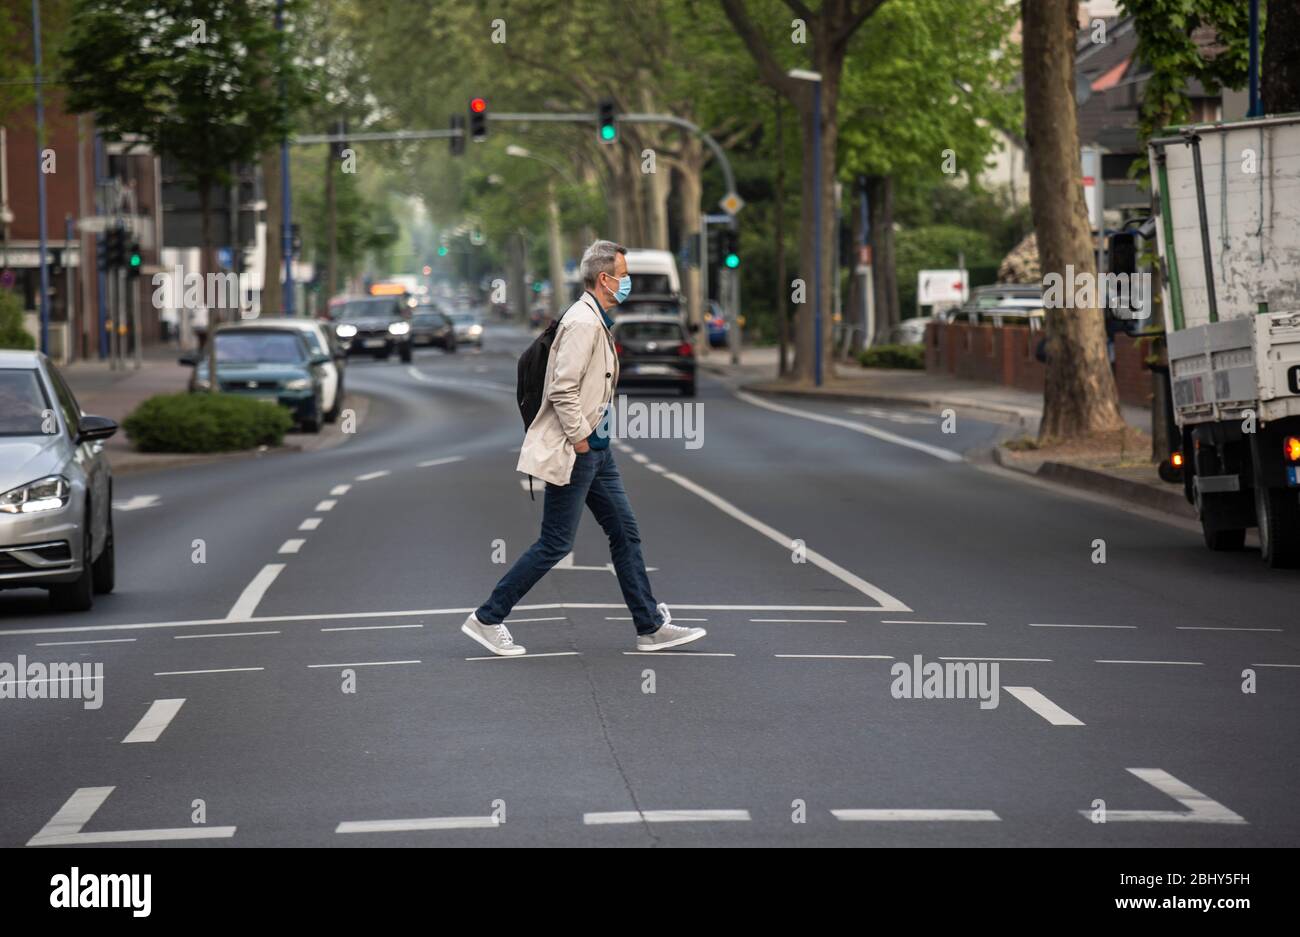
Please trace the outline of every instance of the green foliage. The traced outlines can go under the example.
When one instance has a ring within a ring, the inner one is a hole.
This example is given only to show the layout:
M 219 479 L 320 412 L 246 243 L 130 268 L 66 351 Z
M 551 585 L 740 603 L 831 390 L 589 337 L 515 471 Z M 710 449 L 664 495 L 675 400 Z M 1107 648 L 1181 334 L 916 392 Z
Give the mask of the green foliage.
M 1223 87 L 1239 89 L 1247 79 L 1249 54 L 1249 4 L 1238 0 L 1122 0 L 1121 5 L 1126 14 L 1134 16 L 1138 40 L 1137 57 L 1153 71 L 1144 89 L 1139 119 L 1139 136 L 1144 142 L 1165 127 L 1185 122 L 1189 114 L 1189 98 L 1185 92 L 1188 81 L 1199 81 L 1211 94 Z M 1212 27 L 1217 38 L 1216 45 L 1211 48 L 1197 43 L 1194 34 L 1203 27 Z M 1144 152 L 1129 170 L 1132 176 L 1146 176 L 1147 160 Z
M 937 224 L 898 231 L 896 237 L 896 267 L 899 289 L 900 309 L 904 315 L 910 315 L 915 306 L 917 293 L 917 273 L 923 269 L 939 269 L 956 268 L 960 251 L 968 268 L 997 264 L 1001 259 L 987 232 L 945 224 Z
M 923 370 L 925 366 L 925 350 L 923 345 L 879 345 L 864 349 L 859 354 L 859 360 L 863 367 Z
M 22 306 L 16 295 L 9 289 L 0 288 L 0 348 L 10 349 L 31 350 L 35 349 L 35 339 L 24 329 Z
M 178 394 L 152 396 L 139 405 L 123 422 L 124 429 L 141 452 L 199 453 L 244 450 L 263 445 L 278 446 L 293 425 L 292 417 L 286 408 L 250 398 L 227 394 Z

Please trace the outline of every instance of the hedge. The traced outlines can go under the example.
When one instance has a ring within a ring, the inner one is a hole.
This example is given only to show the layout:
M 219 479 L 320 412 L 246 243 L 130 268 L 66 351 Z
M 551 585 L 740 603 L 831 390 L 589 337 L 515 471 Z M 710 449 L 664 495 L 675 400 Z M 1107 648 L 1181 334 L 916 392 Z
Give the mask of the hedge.
M 0 288 L 0 348 L 7 349 L 34 350 L 36 346 L 35 340 L 24 327 L 22 306 L 16 295 L 9 289 Z
M 863 367 L 912 369 L 923 370 L 925 366 L 925 349 L 923 345 L 880 345 L 864 349 L 858 357 Z
M 292 416 L 286 408 L 255 399 L 226 394 L 196 393 L 178 393 L 151 397 L 140 404 L 123 422 L 123 427 L 140 452 L 198 453 L 243 450 L 263 445 L 278 446 L 293 425 Z

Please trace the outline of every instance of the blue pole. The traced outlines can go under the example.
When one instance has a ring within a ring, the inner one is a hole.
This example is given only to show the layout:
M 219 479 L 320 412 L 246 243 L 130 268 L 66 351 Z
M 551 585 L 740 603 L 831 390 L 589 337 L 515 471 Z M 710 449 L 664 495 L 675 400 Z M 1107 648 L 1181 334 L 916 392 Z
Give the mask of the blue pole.
M 821 105 L 821 80 L 814 82 L 813 94 L 814 176 L 814 304 L 814 338 L 815 386 L 820 387 L 823 382 L 822 335 L 822 184 L 821 176 L 822 162 Z
M 1248 117 L 1257 117 L 1262 115 L 1262 108 L 1259 91 L 1259 0 L 1250 0 L 1249 15 L 1249 102 Z
M 50 289 L 47 256 L 47 209 L 45 177 L 42 167 L 42 148 L 44 141 L 44 112 L 41 85 L 41 72 L 42 62 L 39 0 L 32 0 L 32 13 L 34 44 L 36 128 L 36 161 L 38 192 L 40 296 L 39 303 L 40 327 L 40 348 L 43 354 L 49 354 L 49 301 Z
M 281 200 L 282 204 L 281 225 L 282 262 L 284 277 L 282 308 L 282 316 L 293 317 L 295 313 L 295 301 L 293 277 L 293 248 L 291 226 L 292 211 L 291 196 L 291 187 L 288 144 L 284 141 L 281 148 Z M 283 20 L 284 0 L 277 0 L 276 15 L 276 29 L 283 32 Z M 283 82 L 281 82 L 281 91 L 283 94 Z

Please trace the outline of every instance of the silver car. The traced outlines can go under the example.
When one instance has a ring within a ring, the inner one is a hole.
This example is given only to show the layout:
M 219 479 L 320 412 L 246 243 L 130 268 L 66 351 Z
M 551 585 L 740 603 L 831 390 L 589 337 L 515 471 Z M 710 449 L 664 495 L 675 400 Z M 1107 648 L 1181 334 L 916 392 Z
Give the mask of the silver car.
M 118 431 L 114 420 L 83 414 L 67 384 L 49 360 L 38 352 L 0 350 L 0 589 L 40 587 L 48 589 L 54 607 L 74 612 L 91 608 L 94 593 L 110 593 L 114 587 L 115 567 L 111 504 L 113 479 L 101 443 Z

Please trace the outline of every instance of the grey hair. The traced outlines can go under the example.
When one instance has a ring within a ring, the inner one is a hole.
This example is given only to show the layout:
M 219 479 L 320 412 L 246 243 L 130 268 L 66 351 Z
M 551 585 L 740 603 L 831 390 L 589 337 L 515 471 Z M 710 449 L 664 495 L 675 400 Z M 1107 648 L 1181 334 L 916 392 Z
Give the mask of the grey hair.
M 599 274 L 605 273 L 612 275 L 615 268 L 615 259 L 618 254 L 627 254 L 627 248 L 610 240 L 596 240 L 585 250 L 580 263 L 580 272 L 585 286 L 594 287 Z

